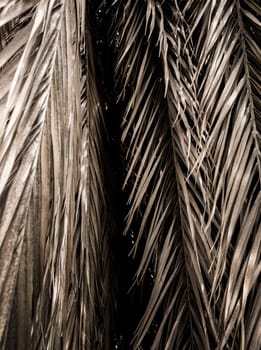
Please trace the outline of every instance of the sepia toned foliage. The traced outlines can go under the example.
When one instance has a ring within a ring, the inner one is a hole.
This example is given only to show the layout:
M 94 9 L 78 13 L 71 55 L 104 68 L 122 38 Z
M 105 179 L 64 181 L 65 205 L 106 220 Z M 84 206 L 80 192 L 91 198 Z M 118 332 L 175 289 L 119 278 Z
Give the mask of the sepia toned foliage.
M 259 350 L 261 346 L 261 296 L 260 281 L 261 227 L 260 223 L 261 201 L 261 160 L 260 155 L 261 103 L 261 7 L 257 0 L 187 1 L 122 0 L 93 2 L 80 0 L 0 0 L 0 332 L 0 349 L 151 349 L 155 350 L 188 349 L 202 350 L 241 349 Z

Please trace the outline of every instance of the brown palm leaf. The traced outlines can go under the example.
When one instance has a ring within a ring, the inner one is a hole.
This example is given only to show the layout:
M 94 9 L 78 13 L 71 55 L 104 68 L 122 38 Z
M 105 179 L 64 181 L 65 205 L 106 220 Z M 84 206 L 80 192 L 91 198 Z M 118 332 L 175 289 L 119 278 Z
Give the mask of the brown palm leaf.
M 106 216 L 106 201 L 104 193 L 103 156 L 104 133 L 103 104 L 97 91 L 92 43 L 89 28 L 89 6 L 82 1 L 75 3 L 71 1 L 36 1 L 25 3 L 15 1 L 2 7 L 1 18 L 1 152 L 0 158 L 1 170 L 1 252 L 0 256 L 1 268 L 0 337 L 1 349 L 5 347 L 12 303 L 19 307 L 12 312 L 7 348 L 29 349 L 90 348 L 104 349 L 108 347 L 110 308 L 108 300 L 109 290 L 110 253 L 108 249 L 108 228 Z M 15 293 L 15 289 L 18 270 L 19 276 Z
M 261 227 L 260 222 L 261 196 L 260 185 L 261 175 L 260 140 L 261 118 L 261 7 L 257 0 L 230 0 L 218 1 L 150 0 L 80 1 L 66 0 L 0 0 L 0 319 L 0 349 L 120 349 L 162 350 L 183 349 L 221 350 L 226 349 L 259 350 L 261 346 L 261 296 L 260 281 Z M 128 318 L 121 302 L 115 303 L 114 284 L 117 279 L 128 286 L 119 286 L 119 291 L 131 287 L 129 301 L 136 319 L 124 321 L 130 327 L 122 335 L 121 318 Z M 114 256 L 122 249 L 121 256 L 129 254 L 120 235 L 131 238 L 130 258 Z M 115 147 L 118 127 L 121 131 L 120 146 Z M 97 40 L 103 28 L 103 48 Z M 122 168 L 125 176 L 121 184 L 119 180 Z M 112 266 L 113 258 L 123 266 Z M 120 248 L 113 249 L 114 238 Z M 113 322 L 115 307 L 117 323 Z M 116 180 L 109 177 L 116 172 Z M 114 345 L 111 335 L 117 337 Z
M 155 279 L 146 309 L 134 337 L 134 349 L 144 343 L 144 338 L 150 336 L 152 349 L 231 349 L 258 349 L 260 345 L 260 310 L 258 280 L 260 272 L 260 47 L 260 8 L 256 2 L 241 3 L 232 1 L 214 2 L 140 1 L 118 1 L 117 31 L 121 36 L 116 75 L 122 99 L 126 106 L 122 126 L 123 132 L 122 140 L 128 166 L 126 174 L 126 191 L 129 197 L 129 209 L 126 224 L 126 233 L 132 226 L 138 230 L 133 254 L 138 252 L 140 261 L 136 279 L 138 284 L 148 273 L 150 265 L 154 266 Z

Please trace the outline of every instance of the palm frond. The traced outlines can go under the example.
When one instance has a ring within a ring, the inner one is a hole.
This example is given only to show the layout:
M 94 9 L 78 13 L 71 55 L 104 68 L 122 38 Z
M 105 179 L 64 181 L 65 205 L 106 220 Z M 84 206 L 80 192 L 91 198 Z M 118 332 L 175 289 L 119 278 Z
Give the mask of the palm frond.
M 91 39 L 89 28 L 89 8 L 82 2 L 75 5 L 70 1 L 65 7 L 65 11 L 52 84 L 47 125 L 47 138 L 46 143 L 50 144 L 49 152 L 44 155 L 47 150 L 42 150 L 44 156 L 41 161 L 41 168 L 51 169 L 49 185 L 52 201 L 52 211 L 49 215 L 47 224 L 48 234 L 45 238 L 44 276 L 33 328 L 34 349 L 57 348 L 62 346 L 66 349 L 77 348 L 89 348 L 106 349 L 109 345 L 109 328 L 108 324 L 111 314 L 110 304 L 108 301 L 110 262 L 107 236 L 103 171 L 102 158 L 102 138 L 104 126 L 102 104 L 97 91 Z
M 199 69 L 198 78 L 200 109 L 204 119 L 204 128 L 201 133 L 206 135 L 204 148 L 199 157 L 199 163 L 210 154 L 213 158 L 213 202 L 212 213 L 208 219 L 207 226 L 211 225 L 215 213 L 220 211 L 219 226 L 215 235 L 215 255 L 212 268 L 213 276 L 211 295 L 213 299 L 213 308 L 217 310 L 220 339 L 219 349 L 229 346 L 258 349 L 260 345 L 256 331 L 249 334 L 248 313 L 260 313 L 260 309 L 250 310 L 246 308 L 249 298 L 255 298 L 257 291 L 257 280 L 260 273 L 260 175 L 260 68 L 261 64 L 260 39 L 260 8 L 256 2 L 227 2 L 214 5 L 211 1 L 206 4 L 195 3 L 192 22 L 202 13 L 202 18 L 193 29 L 201 34 L 199 39 L 195 37 Z
M 108 244 L 109 236 L 106 214 L 106 197 L 104 193 L 103 156 L 104 135 L 103 105 L 97 89 L 92 38 L 89 28 L 90 14 L 89 6 L 83 2 L 35 1 L 24 5 L 16 2 L 4 7 L 2 23 L 1 73 L 8 82 L 1 92 L 1 106 L 5 114 L 1 121 L 1 263 L 3 267 L 1 274 L 1 348 L 4 347 L 12 302 L 16 301 L 18 307 L 12 313 L 18 329 L 10 332 L 7 346 L 18 346 L 25 349 L 88 348 L 107 349 L 110 345 L 109 337 L 112 306 L 113 293 L 110 281 L 110 253 Z M 27 259 L 28 267 L 24 265 L 23 259 Z M 15 9 L 13 18 L 11 10 Z M 27 315 L 26 322 L 22 319 Z M 14 296 L 15 285 L 17 292 Z
M 1 298 L 0 307 L 1 318 L 0 333 L 0 346 L 3 347 L 6 339 L 8 323 L 25 232 L 25 225 L 33 183 L 40 146 L 42 132 L 46 114 L 48 96 L 50 92 L 50 80 L 52 76 L 58 36 L 63 5 L 62 1 L 55 1 L 48 3 L 41 1 L 35 9 L 33 16 L 29 13 L 25 16 L 17 19 L 18 25 L 14 26 L 15 19 L 8 17 L 9 11 L 2 9 L 1 14 L 2 25 L 1 30 L 1 76 L 5 73 L 6 81 L 6 86 L 3 90 L 1 98 L 1 107 L 0 164 L 1 169 L 0 182 L 1 212 L 0 233 L 0 262 L 2 266 L 0 276 L 0 294 Z M 19 27 L 26 39 L 21 41 Z M 15 1 L 9 7 L 16 6 Z
M 261 114 L 261 7 L 257 0 L 196 1 L 170 0 L 116 0 L 111 4 L 106 1 L 20 0 L 0 0 L 0 332 L 0 349 L 99 349 L 124 348 L 161 350 L 184 349 L 259 349 L 261 345 L 260 245 L 261 173 L 260 142 Z M 130 289 L 130 297 L 115 299 L 114 285 L 117 278 L 123 285 L 118 290 Z M 131 305 L 126 308 L 134 318 L 120 325 L 126 299 Z M 115 62 L 114 82 L 109 71 Z M 127 263 L 127 251 L 124 241 L 130 247 L 130 257 Z M 122 168 L 125 173 L 123 181 L 119 184 Z M 121 137 L 118 141 L 118 130 L 121 126 Z M 121 267 L 113 266 L 113 258 Z M 119 237 L 120 230 L 126 238 Z M 112 47 L 106 46 L 111 39 Z
M 158 329 L 151 345 L 153 349 L 187 347 L 209 349 L 215 345 L 221 348 L 251 345 L 258 349 L 256 329 L 245 339 L 249 328 L 245 322 L 249 317 L 245 308 L 249 298 L 256 298 L 258 277 L 260 268 L 260 246 L 255 246 L 260 239 L 260 132 L 260 84 L 257 71 L 260 67 L 260 57 L 259 46 L 251 32 L 244 28 L 258 27 L 253 32 L 259 34 L 258 4 L 247 4 L 247 10 L 231 1 L 215 4 L 211 2 L 191 2 L 184 6 L 173 1 L 159 3 L 154 1 L 138 4 L 129 0 L 121 3 L 122 9 L 116 22 L 120 24 L 117 31 L 122 34 L 116 75 L 126 109 L 123 121 L 123 145 L 128 166 L 125 185 L 129 194 L 129 206 L 125 233 L 135 224 L 138 231 L 133 251 L 141 255 L 137 276 L 137 282 L 144 278 L 150 264 L 155 266 L 155 279 L 146 310 L 134 337 L 135 349 L 150 332 L 153 323 L 158 323 Z M 248 27 L 242 16 L 252 22 Z M 157 60 L 157 50 L 161 59 Z
M 194 215 L 200 218 L 201 211 L 197 202 L 201 200 L 201 208 L 205 204 L 199 193 L 200 183 L 205 184 L 200 177 L 198 181 L 199 187 L 195 187 L 195 179 L 186 179 L 196 161 L 198 138 L 196 132 L 199 127 L 196 119 L 198 110 L 197 99 L 193 78 L 196 70 L 190 57 L 193 53 L 187 47 L 184 54 L 183 47 L 186 42 L 186 25 L 181 12 L 174 3 L 161 5 L 152 1 L 142 5 L 132 4 L 129 0 L 125 7 L 125 24 L 121 30 L 122 35 L 117 75 L 126 77 L 120 88 L 123 92 L 132 81 L 133 85 L 128 90 L 127 105 L 123 125 L 123 146 L 126 150 L 128 169 L 125 182 L 130 184 L 131 190 L 129 196 L 130 207 L 126 225 L 126 233 L 135 219 L 140 222 L 134 249 L 136 253 L 139 244 L 143 244 L 141 261 L 137 273 L 137 281 L 144 277 L 150 265 L 155 265 L 155 281 L 144 316 L 136 331 L 134 348 L 141 344 L 144 337 L 150 330 L 153 322 L 158 321 L 158 330 L 152 345 L 152 349 L 165 348 L 178 348 L 190 344 L 196 344 L 200 348 L 210 348 L 207 332 L 207 326 L 204 314 L 208 313 L 213 335 L 216 336 L 214 322 L 210 310 L 204 283 L 211 261 L 209 252 L 213 242 L 208 241 L 201 229 L 201 221 L 195 219 Z M 202 187 L 203 196 L 208 189 Z M 171 23 L 174 17 L 177 28 Z M 134 41 L 135 36 L 144 40 Z M 165 315 L 162 310 L 169 310 Z M 193 334 L 195 326 L 197 335 Z M 197 129 L 191 126 L 192 121 Z

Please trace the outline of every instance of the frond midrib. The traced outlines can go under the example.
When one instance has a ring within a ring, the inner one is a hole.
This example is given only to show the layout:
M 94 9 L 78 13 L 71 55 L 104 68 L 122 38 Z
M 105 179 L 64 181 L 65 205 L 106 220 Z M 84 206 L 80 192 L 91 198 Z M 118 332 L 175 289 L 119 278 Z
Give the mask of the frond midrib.
M 260 153 L 259 144 L 257 138 L 258 133 L 256 123 L 254 110 L 255 110 L 253 99 L 253 94 L 251 85 L 251 81 L 249 69 L 249 62 L 246 44 L 245 33 L 245 28 L 241 12 L 242 11 L 239 0 L 237 0 L 236 4 L 237 20 L 238 18 L 239 35 L 241 46 L 243 58 L 243 62 L 246 80 L 246 86 L 248 94 L 249 103 L 250 111 L 250 121 L 252 125 L 253 133 L 252 131 L 252 136 L 254 140 L 255 150 L 256 150 L 255 154 L 257 161 L 258 165 L 259 177 L 261 183 L 261 160 L 259 155 Z

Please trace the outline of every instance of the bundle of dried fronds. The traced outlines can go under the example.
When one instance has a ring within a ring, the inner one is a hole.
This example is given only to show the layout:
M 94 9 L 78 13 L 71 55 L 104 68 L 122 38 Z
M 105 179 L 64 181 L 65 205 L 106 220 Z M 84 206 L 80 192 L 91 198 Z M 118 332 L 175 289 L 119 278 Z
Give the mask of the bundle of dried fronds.
M 1 318 L 0 332 L 1 348 L 5 346 L 11 308 L 15 297 L 17 306 L 15 310 L 15 325 L 10 322 L 10 327 L 16 327 L 15 336 L 8 348 L 29 349 L 51 349 L 106 348 L 102 345 L 108 342 L 108 324 L 110 315 L 108 298 L 109 270 L 109 253 L 107 244 L 105 199 L 103 184 L 103 136 L 104 132 L 103 109 L 96 86 L 94 60 L 88 20 L 89 10 L 85 1 L 42 1 L 15 1 L 1 4 L 1 167 L 1 252 L 0 256 L 1 266 L 0 302 Z M 19 269 L 16 295 L 13 294 Z
M 114 286 L 119 278 L 117 267 L 113 263 L 115 251 L 111 242 L 118 236 L 131 237 L 132 242 L 126 254 L 130 253 L 136 270 L 134 274 L 128 268 L 127 285 L 140 296 L 141 309 L 129 330 L 131 337 L 117 342 L 116 348 L 167 350 L 178 349 L 244 349 L 259 350 L 261 346 L 261 298 L 260 279 L 261 229 L 260 220 L 261 198 L 261 160 L 260 155 L 261 105 L 261 9 L 258 0 L 188 0 L 116 0 L 112 3 L 77 0 L 0 0 L 0 325 L 0 349 L 113 349 L 112 333 L 119 334 L 114 320 L 124 316 Z M 115 163 L 109 162 L 113 157 L 117 158 L 124 173 L 122 182 L 107 178 Z M 121 129 L 120 147 L 111 147 L 115 136 L 111 124 Z M 103 21 L 103 47 L 99 49 L 97 21 Z M 114 82 L 103 65 L 106 59 L 110 70 L 114 72 Z M 118 201 L 122 207 L 120 211 L 110 208 Z M 100 57 L 109 52 L 108 58 Z M 99 18 L 95 20 L 95 9 Z

